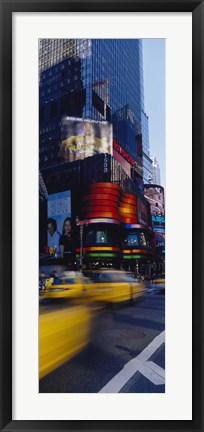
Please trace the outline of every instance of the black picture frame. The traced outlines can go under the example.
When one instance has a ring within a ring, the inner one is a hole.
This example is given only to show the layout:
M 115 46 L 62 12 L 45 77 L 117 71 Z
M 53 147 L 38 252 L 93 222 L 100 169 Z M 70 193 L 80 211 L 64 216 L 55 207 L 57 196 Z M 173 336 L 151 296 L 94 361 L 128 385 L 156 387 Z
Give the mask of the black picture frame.
M 203 138 L 204 110 L 203 100 L 204 94 L 204 2 L 195 0 L 153 0 L 103 1 L 72 1 L 62 0 L 58 2 L 54 0 L 12 1 L 0 0 L 1 12 L 1 20 L 0 24 L 1 34 L 1 121 L 0 129 L 1 133 L 0 155 L 1 173 L 0 191 L 1 219 L 0 230 L 1 295 L 0 299 L 1 311 L 0 327 L 1 331 L 1 358 L 0 427 L 1 431 L 28 431 L 95 430 L 105 431 L 116 430 L 149 430 L 204 431 L 203 410 L 203 366 L 202 362 L 203 348 L 203 317 L 204 313 L 202 292 L 203 272 L 202 260 L 203 256 L 203 201 L 202 192 L 204 163 L 202 146 L 204 142 Z M 192 421 L 163 421 L 159 420 L 153 421 L 94 421 L 48 421 L 18 421 L 12 420 L 12 323 L 12 262 L 12 255 L 11 251 L 12 239 L 12 12 L 68 12 L 167 12 L 192 12 L 193 26 L 193 179 L 193 317 L 193 417 Z

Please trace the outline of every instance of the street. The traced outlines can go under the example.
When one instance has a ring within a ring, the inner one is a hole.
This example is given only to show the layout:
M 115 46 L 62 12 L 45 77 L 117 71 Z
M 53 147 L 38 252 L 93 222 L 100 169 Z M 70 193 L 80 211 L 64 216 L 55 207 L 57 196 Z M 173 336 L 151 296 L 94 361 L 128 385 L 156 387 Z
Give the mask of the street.
M 165 392 L 165 338 L 164 334 L 165 322 L 165 294 L 158 291 L 147 291 L 144 297 L 132 305 L 127 304 L 103 309 L 96 307 L 93 311 L 93 317 L 90 342 L 84 350 L 60 367 L 40 380 L 39 387 L 39 393 L 96 393 L 101 392 L 108 393 L 160 393 Z

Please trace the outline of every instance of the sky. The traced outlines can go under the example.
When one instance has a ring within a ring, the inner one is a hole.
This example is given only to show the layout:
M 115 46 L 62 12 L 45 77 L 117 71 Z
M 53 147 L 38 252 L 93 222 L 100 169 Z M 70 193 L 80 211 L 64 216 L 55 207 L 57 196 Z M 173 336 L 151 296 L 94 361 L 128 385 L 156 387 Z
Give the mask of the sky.
M 150 155 L 155 155 L 160 166 L 161 180 L 161 185 L 165 187 L 165 39 L 143 39 L 143 62 L 144 84 L 144 97 L 145 111 L 149 118 L 149 133 Z

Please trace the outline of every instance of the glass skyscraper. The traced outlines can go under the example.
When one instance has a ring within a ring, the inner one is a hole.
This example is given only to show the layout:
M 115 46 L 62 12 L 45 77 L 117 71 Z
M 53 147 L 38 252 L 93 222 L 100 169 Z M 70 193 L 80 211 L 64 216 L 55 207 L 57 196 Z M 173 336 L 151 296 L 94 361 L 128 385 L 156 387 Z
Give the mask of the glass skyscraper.
M 40 167 L 46 166 L 59 161 L 61 140 L 60 122 L 65 115 L 100 121 L 110 121 L 113 125 L 113 137 L 119 144 L 133 159 L 137 162 L 136 137 L 138 128 L 143 132 L 145 148 L 143 152 L 148 153 L 148 142 L 147 138 L 148 118 L 144 126 L 144 109 L 143 73 L 142 50 L 142 40 L 136 39 L 40 39 L 39 44 L 40 104 Z
M 95 39 L 91 41 L 91 55 L 90 59 L 91 65 L 91 77 L 89 74 L 89 78 L 92 81 L 87 84 L 92 87 L 92 91 L 96 93 L 111 108 L 111 115 L 128 104 L 131 111 L 136 118 L 137 122 L 141 123 L 141 110 L 144 104 L 143 87 L 142 51 L 141 40 L 117 39 Z M 91 107 L 91 115 L 96 119 L 100 118 L 96 109 Z

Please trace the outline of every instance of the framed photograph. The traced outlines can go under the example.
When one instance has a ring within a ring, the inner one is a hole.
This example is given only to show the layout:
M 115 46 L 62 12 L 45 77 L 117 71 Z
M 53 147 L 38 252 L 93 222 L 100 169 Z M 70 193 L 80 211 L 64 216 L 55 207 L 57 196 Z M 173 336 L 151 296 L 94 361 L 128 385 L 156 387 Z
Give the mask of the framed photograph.
M 203 334 L 202 264 L 203 250 L 202 195 L 201 191 L 203 163 L 203 45 L 204 6 L 202 1 L 121 2 L 17 1 L 0 0 L 1 12 L 1 240 L 1 431 L 70 430 L 203 430 L 203 368 L 202 364 Z

